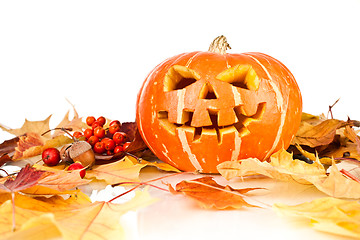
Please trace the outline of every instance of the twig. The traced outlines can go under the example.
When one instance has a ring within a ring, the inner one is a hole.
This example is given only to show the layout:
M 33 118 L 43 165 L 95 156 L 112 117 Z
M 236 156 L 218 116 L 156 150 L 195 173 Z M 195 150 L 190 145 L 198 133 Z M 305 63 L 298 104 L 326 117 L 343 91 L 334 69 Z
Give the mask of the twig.
M 328 116 L 330 112 L 331 118 L 332 120 L 333 118 L 332 108 L 337 104 L 340 99 L 340 98 L 336 100 L 333 104 L 329 106 L 328 114 Z
M 1 170 L 4 172 L 5 172 L 6 175 L 9 176 L 11 175 L 5 170 L 4 169 L 0 169 Z

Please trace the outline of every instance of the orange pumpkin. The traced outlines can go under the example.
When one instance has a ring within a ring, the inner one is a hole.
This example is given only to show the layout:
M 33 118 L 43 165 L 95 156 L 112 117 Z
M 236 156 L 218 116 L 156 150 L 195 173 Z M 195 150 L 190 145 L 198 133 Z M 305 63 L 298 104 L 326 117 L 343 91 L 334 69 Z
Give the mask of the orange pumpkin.
M 205 173 L 217 173 L 216 166 L 222 162 L 253 157 L 263 160 L 268 159 L 271 154 L 282 148 L 288 147 L 300 124 L 302 109 L 302 101 L 299 88 L 291 72 L 279 61 L 267 55 L 260 53 L 252 53 L 232 54 L 226 53 L 228 46 L 225 37 L 220 36 L 211 44 L 209 51 L 184 53 L 168 59 L 153 69 L 144 82 L 137 99 L 137 122 L 139 131 L 145 142 L 158 158 L 184 171 L 197 171 Z

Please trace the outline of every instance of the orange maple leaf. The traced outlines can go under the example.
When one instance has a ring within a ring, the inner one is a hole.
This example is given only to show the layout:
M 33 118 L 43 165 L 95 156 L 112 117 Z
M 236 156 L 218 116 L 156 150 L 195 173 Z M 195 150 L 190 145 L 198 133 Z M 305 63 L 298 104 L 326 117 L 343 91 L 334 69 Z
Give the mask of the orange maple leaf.
M 234 189 L 229 186 L 225 186 L 220 185 L 214 181 L 212 177 L 203 177 L 198 179 L 190 180 L 186 180 L 182 181 L 176 185 L 176 190 L 169 184 L 169 190 L 174 194 L 181 193 L 197 201 L 202 207 L 207 208 L 225 209 L 230 208 L 241 208 L 245 206 L 248 207 L 257 207 L 257 206 L 250 204 L 242 198 L 247 197 L 245 194 L 250 191 L 262 188 L 254 188 Z

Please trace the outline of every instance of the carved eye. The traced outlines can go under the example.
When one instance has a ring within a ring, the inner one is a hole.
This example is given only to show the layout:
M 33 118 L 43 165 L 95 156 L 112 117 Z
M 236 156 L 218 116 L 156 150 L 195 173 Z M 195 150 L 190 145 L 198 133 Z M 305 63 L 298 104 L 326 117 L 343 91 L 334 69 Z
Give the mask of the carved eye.
M 259 87 L 260 81 L 256 73 L 252 67 L 251 65 L 237 65 L 235 66 L 230 68 L 224 71 L 217 75 L 217 79 L 231 84 L 236 87 L 242 88 L 250 90 L 257 90 Z
M 196 72 L 195 71 L 184 66 L 176 65 L 175 65 L 170 68 L 165 76 L 164 81 L 164 92 L 183 89 L 184 88 L 192 84 L 198 80 L 200 79 L 200 75 Z

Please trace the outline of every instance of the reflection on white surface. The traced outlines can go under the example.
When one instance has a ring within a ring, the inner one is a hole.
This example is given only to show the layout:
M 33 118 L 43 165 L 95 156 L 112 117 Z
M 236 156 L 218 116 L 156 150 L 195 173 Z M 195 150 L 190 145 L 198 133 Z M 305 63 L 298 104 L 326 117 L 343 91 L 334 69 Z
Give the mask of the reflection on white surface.
M 252 191 L 245 200 L 250 203 L 261 207 L 247 208 L 228 210 L 221 210 L 203 209 L 194 201 L 181 194 L 176 195 L 154 188 L 149 188 L 150 195 L 159 200 L 155 203 L 135 211 L 130 211 L 120 217 L 120 223 L 124 230 L 127 240 L 194 239 L 292 239 L 342 240 L 346 238 L 319 232 L 311 228 L 309 220 L 297 218 L 281 217 L 270 207 L 275 203 L 282 203 L 292 205 L 306 202 L 318 198 L 328 196 L 317 190 L 313 185 L 306 185 L 293 182 L 283 182 L 260 176 L 242 179 L 238 178 L 228 181 L 218 175 L 210 175 L 221 185 L 230 185 L 234 188 L 242 188 L 255 187 L 264 189 Z M 124 192 L 128 189 L 120 186 L 113 187 L 105 186 L 101 181 L 88 186 L 83 191 L 92 192 L 90 197 L 92 201 L 108 201 Z M 183 180 L 195 179 L 205 176 L 188 173 L 167 177 L 152 184 L 166 188 L 165 184 L 175 185 Z M 159 172 L 153 168 L 144 168 L 140 174 L 141 180 L 145 181 L 159 177 Z M 123 203 L 132 199 L 135 193 L 131 192 L 113 201 L 113 203 Z M 171 175 L 171 173 L 160 173 L 160 175 Z
M 175 195 L 155 189 L 149 189 L 150 193 L 155 197 L 161 200 L 147 207 L 137 211 L 137 239 L 145 240 L 166 239 L 258 239 L 328 239 L 349 239 L 319 232 L 311 228 L 308 220 L 302 220 L 282 217 L 277 215 L 275 211 L 270 207 L 254 208 L 247 208 L 232 210 L 209 210 L 200 208 L 196 202 L 180 194 Z M 263 187 L 268 190 L 255 190 L 247 200 L 250 203 L 259 205 L 259 201 L 271 206 L 274 203 L 296 204 L 326 196 L 311 185 L 304 185 L 296 183 L 281 182 L 267 178 L 254 178 L 243 181 L 239 178 L 231 181 L 227 181 L 220 176 L 216 175 L 212 175 L 218 183 L 224 185 L 228 184 L 235 188 L 256 187 Z M 162 180 L 173 185 L 185 179 L 195 179 L 204 175 L 183 174 Z M 142 175 L 151 180 L 152 173 L 143 172 Z

